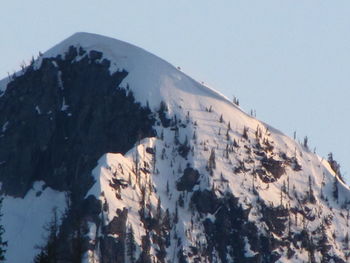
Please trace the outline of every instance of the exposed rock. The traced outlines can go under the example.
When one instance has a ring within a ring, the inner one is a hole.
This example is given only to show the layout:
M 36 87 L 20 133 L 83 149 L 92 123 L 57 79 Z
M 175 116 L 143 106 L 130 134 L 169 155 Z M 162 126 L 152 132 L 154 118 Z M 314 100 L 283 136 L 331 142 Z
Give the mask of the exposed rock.
M 283 162 L 281 161 L 276 160 L 270 157 L 271 158 L 263 158 L 261 161 L 263 167 L 269 172 L 273 175 L 276 180 L 280 178 L 285 172 L 285 169 L 283 165 Z
M 268 228 L 269 231 L 279 236 L 281 236 L 284 232 L 286 228 L 286 223 L 288 218 L 289 210 L 285 208 L 280 206 L 276 207 L 270 207 L 261 202 L 260 205 L 261 205 L 262 219 L 266 224 Z
M 177 190 L 180 191 L 187 191 L 191 192 L 192 191 L 194 186 L 200 182 L 198 181 L 200 176 L 198 171 L 190 167 L 187 167 L 184 171 L 183 175 L 179 180 L 177 183 Z
M 124 237 L 125 239 L 126 227 L 126 223 L 128 212 L 129 211 L 125 208 L 122 210 L 118 209 L 117 212 L 117 216 L 113 218 L 113 219 L 108 225 L 106 228 L 106 233 L 109 234 L 115 234 L 119 236 L 120 237 Z
M 38 70 L 28 70 L 21 76 L 10 82 L 4 95 L 0 99 L 0 127 L 8 122 L 7 128 L 0 140 L 0 159 L 3 163 L 0 167 L 0 179 L 2 183 L 2 191 L 13 196 L 24 196 L 35 180 L 43 180 L 51 187 L 58 190 L 70 190 L 74 184 L 74 195 L 80 195 L 90 188 L 93 182 L 90 173 L 96 164 L 101 155 L 107 152 L 117 152 L 124 153 L 129 150 L 138 139 L 155 135 L 152 126 L 154 122 L 149 109 L 141 107 L 135 100 L 131 92 L 117 87 L 127 75 L 127 71 L 120 71 L 110 74 L 108 64 L 97 62 L 102 56 L 102 52 L 92 51 L 78 60 L 74 60 L 78 55 L 78 50 L 72 46 L 64 57 L 60 56 L 48 59 L 43 59 L 41 66 Z M 81 49 L 79 53 L 84 53 Z
M 214 192 L 207 190 L 203 190 L 205 191 L 195 191 L 192 196 L 191 200 L 191 204 L 198 210 L 198 212 L 205 214 L 209 213 L 212 214 L 219 208 L 220 203 L 216 196 Z
M 124 263 L 124 254 L 123 256 L 124 249 L 124 245 L 121 243 L 117 241 L 112 237 L 106 236 L 100 239 L 101 252 L 102 250 L 104 254 L 101 254 L 101 262 L 106 263 Z

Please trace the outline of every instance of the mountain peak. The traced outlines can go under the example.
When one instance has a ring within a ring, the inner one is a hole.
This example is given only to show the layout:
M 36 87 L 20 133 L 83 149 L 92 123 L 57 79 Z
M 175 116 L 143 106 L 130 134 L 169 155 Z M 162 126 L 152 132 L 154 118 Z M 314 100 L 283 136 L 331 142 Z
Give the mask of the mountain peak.
M 126 42 L 109 37 L 97 34 L 84 32 L 77 32 L 56 45 L 43 54 L 47 57 L 53 57 L 57 55 L 65 52 L 71 46 L 76 46 L 81 47 L 87 50 L 96 50 L 108 53 L 104 55 L 110 55 L 118 58 L 119 56 L 124 57 L 130 54 L 141 53 L 147 53 L 151 56 L 155 56 L 140 48 Z
M 210 97 L 214 97 L 232 105 L 232 104 L 225 96 L 214 90 L 193 79 L 171 64 L 157 56 L 143 49 L 123 41 L 96 34 L 83 32 L 78 32 L 69 37 L 44 53 L 44 57 L 54 57 L 60 54 L 64 54 L 70 46 L 81 47 L 88 52 L 93 50 L 103 52 L 103 59 L 111 60 L 110 73 L 120 70 L 126 70 L 129 74 L 123 82 L 124 87 L 128 86 L 132 89 L 137 100 L 144 105 L 148 104 L 152 107 L 158 107 L 162 100 L 169 100 L 169 108 L 176 101 L 189 99 L 188 102 L 193 101 L 193 97 L 197 97 L 197 101 L 201 96 Z M 181 98 L 179 95 L 179 90 L 181 94 Z
M 346 262 L 350 256 L 349 235 L 350 189 L 341 182 L 338 165 L 333 159 L 326 161 L 309 150 L 306 142 L 301 144 L 244 112 L 220 94 L 196 81 L 162 59 L 142 49 L 118 40 L 90 33 L 76 33 L 40 56 L 38 60 L 11 78 L 0 100 L 0 178 L 4 199 L 4 214 L 5 240 L 9 240 L 8 257 L 11 262 L 23 262 L 37 253 L 32 249 L 36 244 L 43 248 L 40 255 L 44 257 L 48 246 L 58 248 L 51 261 L 74 262 L 110 262 L 119 263 L 142 262 L 244 262 Z M 43 218 L 53 217 L 49 212 L 54 206 L 65 212 L 51 229 L 60 229 L 52 233 L 42 233 Z M 45 211 L 39 215 L 34 211 Z M 32 219 L 37 215 L 41 220 Z M 19 254 L 18 247 L 24 248 Z

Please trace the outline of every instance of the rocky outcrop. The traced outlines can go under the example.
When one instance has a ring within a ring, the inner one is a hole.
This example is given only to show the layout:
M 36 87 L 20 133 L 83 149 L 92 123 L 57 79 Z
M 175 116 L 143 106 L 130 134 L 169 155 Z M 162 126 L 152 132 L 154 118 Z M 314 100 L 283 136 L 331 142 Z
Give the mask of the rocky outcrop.
M 35 180 L 44 180 L 48 186 L 58 190 L 70 190 L 74 187 L 74 195 L 82 195 L 93 183 L 90 173 L 95 166 L 99 157 L 106 152 L 117 152 L 124 153 L 130 149 L 138 139 L 156 135 L 152 128 L 153 121 L 150 110 L 135 102 L 132 92 L 118 86 L 128 73 L 124 71 L 120 71 L 110 74 L 109 70 L 110 62 L 102 57 L 102 52 L 92 51 L 87 54 L 83 49 L 71 47 L 65 55 L 52 58 L 44 58 L 39 69 L 34 69 L 33 65 L 26 69 L 21 76 L 14 78 L 8 85 L 6 91 L 0 99 L 0 127 L 2 127 L 0 138 L 0 179 L 3 185 L 2 191 L 10 195 L 23 197 Z
M 200 176 L 198 171 L 190 167 L 187 167 L 184 171 L 183 175 L 177 183 L 177 190 L 180 191 L 192 191 L 194 186 L 200 182 L 198 181 Z

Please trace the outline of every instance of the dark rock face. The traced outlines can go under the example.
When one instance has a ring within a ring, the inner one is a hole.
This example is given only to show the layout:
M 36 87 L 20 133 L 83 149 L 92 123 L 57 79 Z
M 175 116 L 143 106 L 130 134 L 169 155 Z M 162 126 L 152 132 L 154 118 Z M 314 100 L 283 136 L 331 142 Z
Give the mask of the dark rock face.
M 119 208 L 117 211 L 117 215 L 119 216 L 113 218 L 113 219 L 109 224 L 106 229 L 107 234 L 116 234 L 119 236 L 125 236 L 126 230 L 126 221 L 127 219 L 128 211 L 125 207 L 122 212 Z
M 101 262 L 112 263 L 121 263 L 125 262 L 125 250 L 126 228 L 126 224 L 128 211 L 125 207 L 122 211 L 119 208 L 117 211 L 117 217 L 114 217 L 112 221 L 104 229 L 104 236 L 100 239 L 101 245 Z M 109 235 L 117 235 L 119 238 L 113 238 Z
M 256 172 L 264 183 L 271 183 L 277 181 L 285 172 L 285 170 L 283 162 L 281 161 L 276 160 L 272 158 L 267 158 L 266 156 L 262 158 L 261 163 L 261 164 L 264 169 L 256 169 Z
M 81 214 L 84 214 L 85 216 L 89 216 L 92 218 L 97 219 L 99 215 L 102 210 L 102 206 L 100 200 L 97 200 L 95 196 L 91 195 L 89 195 L 84 201 L 80 209 L 81 209 Z
M 214 222 L 208 219 L 203 222 L 208 242 L 208 256 L 210 262 L 215 262 L 215 258 L 212 258 L 212 253 L 213 249 L 217 249 L 221 262 L 229 262 L 227 255 L 229 255 L 236 262 L 257 262 L 255 257 L 249 257 L 245 255 L 245 244 L 244 237 L 257 240 L 257 230 L 254 224 L 248 221 L 249 210 L 245 211 L 238 203 L 238 200 L 232 194 L 228 194 L 223 198 L 215 198 L 210 206 L 217 207 L 215 214 L 215 220 Z M 205 210 L 201 209 L 202 204 L 196 207 L 200 208 L 202 211 L 213 212 L 213 208 Z M 191 200 L 197 204 L 200 199 L 196 198 Z M 202 197 L 206 196 L 209 197 L 208 192 Z
M 266 205 L 263 203 L 261 203 L 261 207 L 262 207 L 261 211 L 263 216 L 262 218 L 263 220 L 266 224 L 269 230 L 269 232 L 273 233 L 281 237 L 286 229 L 286 225 L 288 218 L 289 213 L 288 209 L 285 208 L 280 206 L 278 207 L 270 207 Z
M 263 235 L 259 233 L 257 226 L 252 222 L 249 221 L 250 208 L 244 210 L 237 199 L 232 193 L 226 193 L 224 197 L 217 197 L 213 191 L 203 190 L 205 191 L 195 191 L 191 199 L 191 205 L 204 215 L 209 213 L 215 215 L 215 220 L 205 219 L 203 223 L 208 244 L 206 255 L 210 262 L 216 262 L 217 258 L 213 258 L 213 250 L 217 251 L 220 258 L 221 262 L 231 262 L 228 256 L 236 262 L 266 262 L 264 263 L 276 262 L 281 256 L 276 250 L 280 247 L 287 247 L 290 243 L 285 241 L 280 241 L 274 238 L 272 234 Z M 273 232 L 280 234 L 285 228 L 285 217 L 286 211 L 283 209 L 269 207 L 262 203 L 264 212 L 263 219 L 267 225 L 267 233 Z M 249 242 L 250 249 L 254 254 L 246 255 L 246 242 Z
M 35 180 L 44 180 L 48 186 L 58 190 L 70 190 L 74 187 L 74 194 L 80 196 L 89 189 L 93 182 L 90 172 L 96 166 L 98 158 L 106 152 L 117 152 L 124 153 L 130 149 L 138 139 L 156 135 L 152 127 L 154 120 L 149 109 L 141 107 L 134 99 L 132 92 L 118 87 L 128 73 L 124 71 L 117 72 L 110 74 L 109 70 L 110 62 L 102 58 L 102 52 L 91 51 L 88 55 L 84 50 L 71 47 L 65 57 L 58 56 L 55 58 L 43 59 L 41 67 L 36 71 L 31 65 L 23 75 L 15 78 L 9 83 L 6 91 L 0 99 L 0 133 L 0 179 L 3 184 L 2 190 L 7 194 L 14 196 L 24 196 Z M 80 55 L 80 60 L 75 59 Z
M 197 191 L 193 193 L 191 200 L 192 205 L 194 205 L 198 212 L 204 214 L 208 213 L 213 214 L 219 207 L 220 203 L 215 194 L 213 191 L 203 190 L 205 191 Z
M 120 263 L 124 262 L 124 256 L 119 254 L 121 253 L 120 252 L 124 251 L 124 245 L 119 242 L 116 241 L 114 237 L 107 236 L 102 239 L 100 243 L 101 249 L 102 252 L 103 250 L 103 254 L 101 256 L 101 262 L 106 263 Z
M 162 126 L 166 128 L 170 126 L 171 122 L 171 120 L 167 118 L 168 107 L 167 106 L 165 103 L 165 102 L 162 101 L 160 104 L 160 106 L 158 112 L 159 118 L 162 124 Z
M 272 158 L 263 158 L 261 162 L 264 168 L 273 175 L 276 180 L 280 178 L 285 172 L 285 170 L 283 166 L 283 162 L 276 160 Z
M 110 61 L 102 59 L 103 53 L 96 51 L 87 52 L 80 48 L 70 47 L 66 55 L 43 59 L 40 69 L 34 69 L 33 64 L 25 70 L 22 75 L 12 79 L 0 100 L 0 179 L 3 193 L 22 198 L 32 186 L 34 181 L 43 180 L 51 188 L 69 193 L 70 205 L 62 220 L 60 228 L 58 251 L 65 262 L 79 262 L 88 245 L 83 237 L 86 233 L 87 222 L 94 222 L 98 228 L 102 224 L 99 215 L 102 209 L 101 202 L 91 195 L 85 199 L 85 194 L 94 182 L 90 172 L 97 165 L 97 161 L 104 153 L 111 152 L 126 153 L 140 139 L 157 135 L 152 127 L 155 121 L 149 109 L 136 102 L 131 91 L 118 87 L 127 74 L 126 70 L 109 74 Z M 127 214 L 123 210 L 104 231 L 121 234 L 118 240 L 106 235 L 100 242 L 103 255 L 102 262 L 124 262 L 125 225 Z M 119 187 L 123 187 L 122 182 L 112 182 Z
M 187 191 L 191 192 L 192 191 L 194 186 L 200 182 L 198 180 L 200 176 L 198 171 L 190 167 L 188 167 L 184 170 L 184 174 L 183 175 L 177 183 L 177 190 L 180 191 Z

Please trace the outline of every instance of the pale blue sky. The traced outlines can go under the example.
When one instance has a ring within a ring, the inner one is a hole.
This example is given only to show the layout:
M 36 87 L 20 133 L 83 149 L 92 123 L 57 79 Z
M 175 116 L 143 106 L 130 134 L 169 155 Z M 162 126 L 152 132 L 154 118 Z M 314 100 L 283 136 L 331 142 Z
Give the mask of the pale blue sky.
M 169 1 L 165 0 L 95 1 L 88 0 L 60 1 L 36 0 L 27 1 L 19 0 L 5 0 L 1 2 L 0 19 L 0 78 L 17 69 L 23 60 L 28 61 L 32 56 L 44 51 L 77 31 L 93 32 L 109 36 L 135 44 L 169 61 L 194 77 L 209 84 L 230 98 L 235 95 L 240 99 L 241 105 L 245 110 L 255 109 L 258 118 L 272 125 L 291 136 L 296 129 L 300 141 L 307 134 L 311 147 L 317 147 L 317 153 L 323 156 L 332 151 L 342 167 L 349 183 L 350 181 L 350 125 L 348 120 L 350 112 L 350 25 L 350 1 L 346 0 L 329 1 L 321 0 L 249 1 L 221 0 L 183 0 Z

